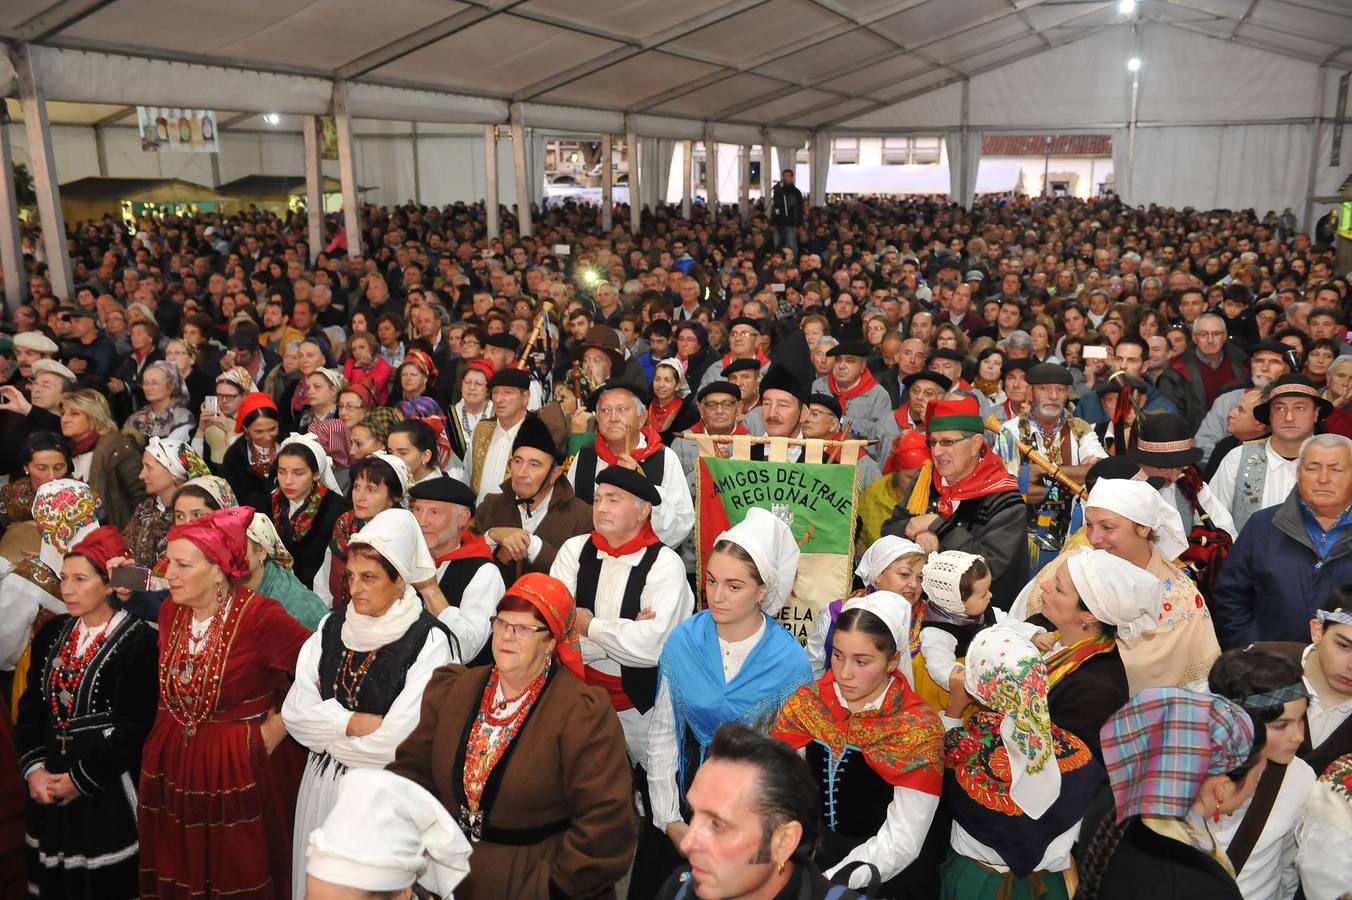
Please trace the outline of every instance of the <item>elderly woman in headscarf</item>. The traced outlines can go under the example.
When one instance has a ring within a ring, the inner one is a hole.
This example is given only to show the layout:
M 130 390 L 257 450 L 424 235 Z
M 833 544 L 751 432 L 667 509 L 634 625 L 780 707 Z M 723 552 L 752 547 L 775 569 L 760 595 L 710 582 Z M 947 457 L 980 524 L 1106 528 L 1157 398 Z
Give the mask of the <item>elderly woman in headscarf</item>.
M 944 900 L 1008 897 L 1017 900 L 1068 900 L 1065 878 L 1084 808 L 1103 788 L 1104 772 L 1082 740 L 1052 723 L 1047 710 L 1047 673 L 1038 649 L 1013 629 L 997 624 L 977 634 L 967 652 L 964 678 L 967 692 L 981 707 L 965 721 L 944 716 L 946 773 L 942 795 L 954 818 L 950 839 L 952 850 L 941 871 Z
M 152 437 L 144 450 L 140 477 L 148 495 L 134 510 L 123 531 L 134 564 L 147 568 L 154 567 L 165 553 L 168 532 L 173 523 L 173 500 L 185 481 L 211 474 L 205 462 L 185 441 Z
M 1194 582 L 1173 562 L 1188 546 L 1179 514 L 1148 482 L 1104 477 L 1095 484 L 1085 505 L 1086 534 L 1091 545 L 1150 573 L 1160 584 L 1162 592 L 1157 627 L 1151 631 L 1142 631 L 1119 643 L 1132 695 L 1148 687 L 1191 685 L 1204 680 L 1221 652 L 1209 610 Z M 1016 601 L 1011 614 L 1030 618 L 1042 613 L 1047 580 L 1053 577 L 1069 556 L 1064 553 L 1033 580 Z
M 60 590 L 60 574 L 65 554 L 98 526 L 97 512 L 98 498 L 87 485 L 71 478 L 51 480 L 36 490 L 31 512 L 41 535 L 38 555 L 26 557 L 12 567 L 7 560 L 0 559 L 0 656 L 0 673 L 13 673 L 13 684 L 4 683 L 8 691 L 12 687 L 15 702 L 22 691 L 29 665 L 29 645 L 36 632 L 54 616 L 66 612 Z M 18 708 L 14 701 L 9 709 Z
M 271 512 L 284 544 L 294 559 L 294 572 L 301 582 L 311 589 L 339 517 L 350 508 L 350 503 L 341 491 L 333 471 L 333 464 L 316 437 L 306 434 L 290 436 L 279 446 L 276 463 L 277 489 L 272 493 Z
M 348 545 L 346 570 L 352 603 L 334 609 L 302 648 L 296 665 L 297 675 L 281 710 L 289 733 L 311 752 L 300 787 L 293 844 L 293 872 L 303 872 L 310 832 L 322 824 L 333 807 L 340 781 L 349 768 L 383 768 L 394 761 L 396 748 L 417 726 L 423 693 L 435 669 L 460 659 L 447 629 L 425 610 L 414 585 L 435 578 L 436 569 L 415 517 L 404 509 L 388 508 L 373 517 Z M 305 898 L 305 882 L 297 876 L 292 883 L 294 900 Z
M 634 869 L 659 886 L 680 863 L 677 849 L 688 827 L 683 799 L 716 729 L 728 721 L 739 721 L 768 733 L 789 695 L 812 680 L 812 667 L 804 650 L 774 618 L 787 602 L 796 577 L 801 552 L 788 524 L 768 511 L 753 507 L 741 522 L 718 536 L 707 559 L 705 593 L 708 607 L 679 624 L 668 638 L 659 661 L 659 685 L 650 725 L 648 771 L 653 823 L 670 841 L 646 839 Z
M 911 601 L 883 589 L 866 595 L 848 599 L 835 623 L 829 671 L 816 681 L 800 688 L 787 702 L 771 734 L 803 753 L 818 784 L 825 827 L 819 861 L 828 876 L 842 875 L 845 868 L 858 864 L 849 877 L 852 888 L 865 888 L 869 878 L 863 863 L 876 867 L 888 896 L 936 896 L 939 842 L 931 842 L 927 861 L 913 867 L 921 855 L 939 802 L 943 777 L 943 728 L 937 715 L 908 684 Z
M 336 369 L 321 367 L 306 377 L 307 383 L 307 405 L 299 417 L 298 430 L 307 431 L 312 422 L 337 419 L 339 397 L 347 384 L 346 379 Z
M 162 605 L 159 620 L 160 662 L 159 712 L 143 751 L 138 810 L 141 859 L 141 896 L 231 895 L 284 898 L 291 883 L 290 841 L 300 769 L 300 747 L 286 741 L 285 723 L 277 709 L 293 678 L 297 654 L 311 634 L 276 602 L 244 585 L 250 569 L 247 530 L 255 514 L 248 507 L 219 510 L 170 530 L 168 578 L 173 601 Z
M 294 384 L 287 386 L 280 395 L 274 397 L 285 421 L 293 427 L 298 423 L 306 407 L 310 405 L 309 397 L 310 379 L 319 369 L 332 367 L 333 363 L 332 351 L 327 338 L 321 335 L 311 335 L 302 340 L 297 349 L 298 376 Z
M 470 669 L 453 664 L 435 671 L 425 691 L 416 729 L 400 746 L 388 770 L 408 778 L 437 795 L 475 845 L 472 872 L 454 892 L 462 900 L 508 897 L 535 900 L 563 897 L 614 898 L 613 886 L 626 873 L 633 855 L 635 830 L 628 759 L 621 728 L 605 690 L 585 684 L 572 595 L 563 583 L 539 572 L 522 576 L 506 591 L 492 620 L 493 665 Z
M 832 648 L 832 633 L 843 606 L 850 599 L 871 594 L 876 591 L 885 591 L 903 598 L 910 605 L 907 611 L 908 661 L 918 660 L 920 654 L 919 629 L 924 617 L 925 601 L 921 588 L 922 571 L 927 555 L 919 545 L 903 537 L 888 535 L 875 540 L 860 557 L 855 572 L 864 585 L 862 589 L 852 592 L 849 597 L 832 601 L 817 619 L 807 641 L 806 649 L 816 677 L 820 678 L 829 667 Z M 909 661 L 902 674 L 914 688 L 914 673 Z
M 147 403 L 129 417 L 124 427 L 138 432 L 147 438 L 159 437 L 185 441 L 190 440 L 196 419 L 188 408 L 189 398 L 188 388 L 176 365 L 170 362 L 158 361 L 148 365 L 142 374 L 141 385 Z
M 1267 729 L 1255 727 L 1248 711 L 1226 698 L 1174 688 L 1151 688 L 1140 693 L 1105 724 L 1101 737 L 1111 788 L 1086 809 L 1080 833 L 1078 898 L 1086 900 L 1121 900 L 1149 897 L 1159 900 L 1190 900 L 1197 897 L 1242 899 L 1231 862 L 1211 826 L 1243 805 L 1253 794 L 1267 764 L 1262 755 Z

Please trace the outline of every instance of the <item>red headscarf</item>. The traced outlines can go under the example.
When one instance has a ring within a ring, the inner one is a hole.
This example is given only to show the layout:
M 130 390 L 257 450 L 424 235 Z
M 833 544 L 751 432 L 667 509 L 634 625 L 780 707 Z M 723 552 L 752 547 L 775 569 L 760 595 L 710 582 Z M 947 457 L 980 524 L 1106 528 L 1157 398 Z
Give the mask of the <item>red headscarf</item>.
M 408 351 L 400 367 L 405 365 L 412 364 L 419 368 L 426 375 L 428 382 L 435 382 L 439 375 L 439 371 L 429 354 L 422 350 L 416 348 Z
M 253 392 L 248 394 L 242 399 L 236 415 L 235 426 L 235 433 L 244 433 L 244 421 L 250 414 L 259 409 L 270 409 L 276 412 L 278 408 L 270 395 L 262 392 Z
M 381 405 L 378 401 L 374 388 L 365 382 L 351 382 L 343 389 L 342 393 L 352 393 L 357 395 L 361 400 L 364 409 L 368 411 Z
M 575 627 L 575 609 L 574 600 L 568 588 L 562 581 L 542 573 L 527 573 L 516 580 L 506 592 L 505 596 L 517 597 L 531 604 L 544 620 L 556 642 L 556 652 L 559 662 L 567 668 L 580 680 L 585 680 L 585 672 L 580 649 L 580 643 Z
M 470 370 L 478 370 L 484 375 L 485 379 L 490 379 L 496 373 L 492 362 L 486 358 L 477 358 L 466 362 L 466 373 Z
M 130 557 L 131 553 L 119 529 L 115 526 L 105 525 L 95 529 L 85 536 L 83 540 L 71 547 L 69 553 L 77 553 L 87 557 L 101 575 L 107 576 L 108 571 L 107 564 L 110 559 L 116 557 Z
M 247 555 L 248 540 L 246 533 L 255 513 L 253 507 L 234 507 L 214 511 L 199 519 L 171 527 L 166 540 L 187 540 L 196 545 L 211 562 L 219 567 L 231 579 L 241 579 L 249 570 Z

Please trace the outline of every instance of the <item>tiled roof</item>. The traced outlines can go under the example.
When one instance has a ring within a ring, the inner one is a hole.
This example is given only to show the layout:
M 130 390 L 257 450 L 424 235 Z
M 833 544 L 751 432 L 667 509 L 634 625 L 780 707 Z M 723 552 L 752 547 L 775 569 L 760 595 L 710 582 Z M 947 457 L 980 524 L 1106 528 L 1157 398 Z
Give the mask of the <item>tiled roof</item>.
M 1051 156 L 1074 157 L 1110 157 L 1112 153 L 1111 135 L 1103 134 L 1077 134 L 1073 135 L 1052 135 Z M 1044 156 L 1047 152 L 1045 135 L 990 135 L 983 138 L 982 156 Z

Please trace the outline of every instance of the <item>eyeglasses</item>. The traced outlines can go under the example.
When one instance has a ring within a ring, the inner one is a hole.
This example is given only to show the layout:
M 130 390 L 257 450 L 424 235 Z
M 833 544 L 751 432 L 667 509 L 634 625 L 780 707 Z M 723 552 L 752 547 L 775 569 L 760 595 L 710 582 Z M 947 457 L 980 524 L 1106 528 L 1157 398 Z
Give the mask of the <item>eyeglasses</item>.
M 732 400 L 726 401 L 722 401 L 704 400 L 701 405 L 713 411 L 723 411 L 733 409 L 738 405 L 739 401 Z
M 521 625 L 509 623 L 495 615 L 490 618 L 490 624 L 493 632 L 498 635 L 513 638 L 523 637 L 533 634 L 547 633 L 551 630 L 546 626 Z
M 336 406 L 339 410 L 348 411 L 360 411 L 364 409 L 364 406 L 358 402 L 348 402 L 346 403 L 340 403 Z
M 926 440 L 926 444 L 932 449 L 938 447 L 947 449 L 970 439 L 971 436 L 967 437 L 955 439 L 942 439 L 930 438 Z
M 1227 331 L 1223 330 L 1208 330 L 1204 331 L 1195 331 L 1193 336 L 1198 337 L 1213 338 L 1224 337 L 1227 335 Z

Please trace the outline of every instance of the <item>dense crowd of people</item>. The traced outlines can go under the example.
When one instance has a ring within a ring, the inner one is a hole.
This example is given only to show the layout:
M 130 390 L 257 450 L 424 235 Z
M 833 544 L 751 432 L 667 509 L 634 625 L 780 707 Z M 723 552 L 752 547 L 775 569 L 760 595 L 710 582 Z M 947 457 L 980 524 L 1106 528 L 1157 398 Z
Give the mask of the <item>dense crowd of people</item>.
M 1352 888 L 1352 285 L 1335 267 L 1331 233 L 1301 234 L 1288 214 L 1129 207 L 1106 200 L 980 198 L 970 211 L 931 200 L 849 200 L 809 207 L 787 173 L 745 222 L 735 208 L 645 209 L 640 232 L 602 229 L 598 209 L 569 203 L 533 213 L 533 237 L 505 210 L 503 234 L 487 236 L 483 206 L 364 208 L 360 254 L 330 216 L 322 248 L 308 245 L 305 215 L 187 213 L 81 222 L 67 229 L 76 295 L 53 296 L 38 225 L 24 223 L 25 302 L 5 314 L 0 363 L 0 897 L 349 897 L 628 898 L 1215 898 L 1333 900 Z M 703 547 L 696 526 L 701 455 L 806 463 L 807 451 L 858 439 L 852 591 L 819 606 L 803 645 L 781 621 L 805 557 L 785 515 L 755 507 Z

